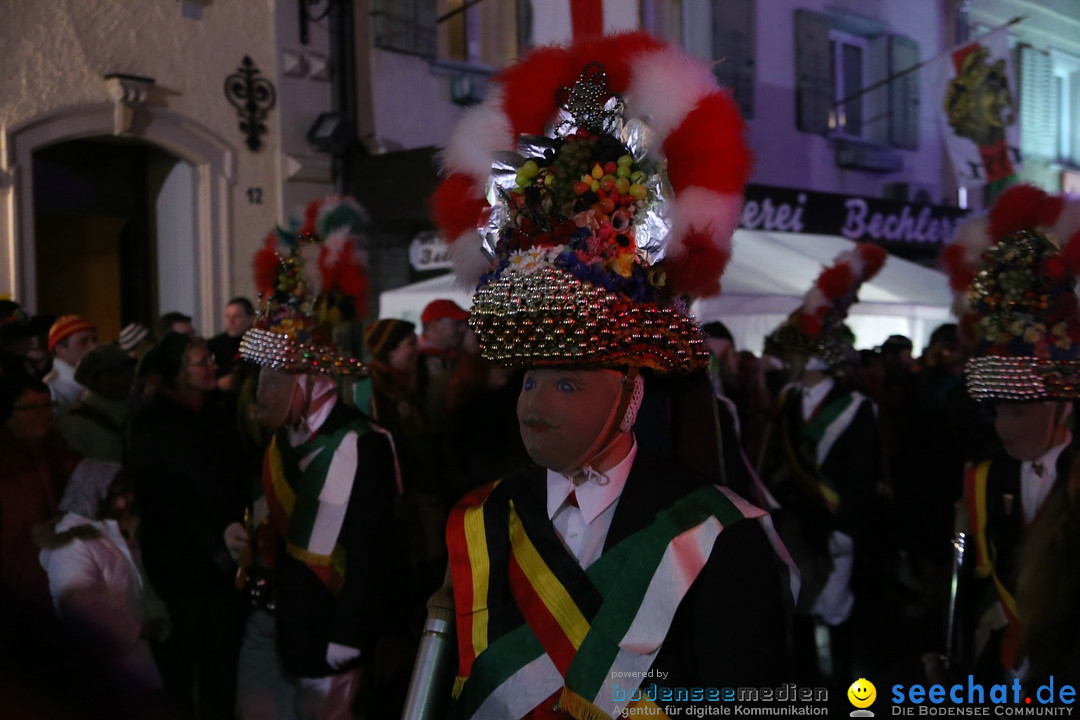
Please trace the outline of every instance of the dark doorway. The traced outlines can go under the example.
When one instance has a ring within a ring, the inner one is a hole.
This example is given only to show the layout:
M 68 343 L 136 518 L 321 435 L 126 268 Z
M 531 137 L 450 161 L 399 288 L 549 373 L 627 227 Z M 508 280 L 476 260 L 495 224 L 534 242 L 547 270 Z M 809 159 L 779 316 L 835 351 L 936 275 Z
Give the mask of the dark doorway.
M 77 313 L 97 324 L 101 341 L 115 340 L 124 324 L 138 321 L 152 328 L 158 313 L 155 201 L 164 177 L 182 160 L 156 147 L 135 141 L 113 138 L 95 138 L 64 142 L 38 150 L 34 155 L 34 198 L 37 304 L 38 312 L 55 315 Z

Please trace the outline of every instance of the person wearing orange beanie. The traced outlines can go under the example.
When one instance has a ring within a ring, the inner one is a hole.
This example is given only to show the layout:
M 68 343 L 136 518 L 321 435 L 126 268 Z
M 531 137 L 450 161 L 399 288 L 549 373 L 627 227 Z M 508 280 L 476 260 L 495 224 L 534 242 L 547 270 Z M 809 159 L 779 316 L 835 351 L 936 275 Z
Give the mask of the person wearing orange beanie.
M 63 315 L 54 322 L 49 331 L 48 338 L 48 349 L 53 358 L 53 368 L 42 380 L 49 386 L 52 399 L 60 412 L 79 401 L 85 388 L 75 380 L 75 370 L 80 359 L 97 345 L 97 328 L 84 318 L 77 315 Z

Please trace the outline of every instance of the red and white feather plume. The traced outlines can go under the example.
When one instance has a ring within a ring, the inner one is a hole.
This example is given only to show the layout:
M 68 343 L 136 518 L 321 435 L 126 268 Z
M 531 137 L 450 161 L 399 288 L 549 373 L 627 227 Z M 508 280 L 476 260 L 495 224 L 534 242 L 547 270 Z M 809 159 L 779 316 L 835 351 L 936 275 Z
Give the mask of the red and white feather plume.
M 254 259 L 255 288 L 261 296 L 269 296 L 275 291 L 282 258 L 294 252 L 302 259 L 304 281 L 313 298 L 325 291 L 336 291 L 352 300 L 357 317 L 366 315 L 368 288 L 366 273 L 368 258 L 364 245 L 368 219 L 365 209 L 352 197 L 336 195 L 311 200 L 305 208 L 302 220 L 286 228 L 278 228 L 268 234 Z
M 465 113 L 441 155 L 445 177 L 433 196 L 432 217 L 447 239 L 456 274 L 460 283 L 472 287 L 489 268 L 477 229 L 489 208 L 483 193 L 495 152 L 514 150 L 519 134 L 542 134 L 559 108 L 556 99 L 560 88 L 572 86 L 586 64 L 600 59 L 604 65 L 610 90 L 623 96 L 627 117 L 648 121 L 667 162 L 668 178 L 675 196 L 671 204 L 672 231 L 667 241 L 664 269 L 673 292 L 697 296 L 719 293 L 719 280 L 731 254 L 731 238 L 741 215 L 743 187 L 752 173 L 753 157 L 745 141 L 745 125 L 728 91 L 717 85 L 708 65 L 642 32 L 627 32 L 582 40 L 571 45 L 539 48 L 497 76 L 487 101 Z
M 1009 235 L 1025 230 L 1038 231 L 1046 234 L 1059 245 L 1060 255 L 1051 261 L 1064 263 L 1064 268 L 1047 268 L 1052 273 L 1067 272 L 1073 275 L 1080 274 L 1080 200 L 1063 195 L 1053 195 L 1028 183 L 1013 186 L 1003 191 L 987 214 L 970 217 L 958 226 L 952 242 L 943 250 L 941 259 L 955 297 L 953 311 L 956 316 L 962 318 L 968 311 L 967 290 L 984 264 L 984 253 Z
M 879 272 L 887 259 L 887 252 L 879 246 L 868 243 L 860 243 L 850 250 L 841 253 L 830 267 L 824 269 L 804 298 L 804 302 L 799 311 L 799 329 L 808 336 L 820 335 L 825 317 L 835 309 L 846 309 L 852 302 L 860 286 Z

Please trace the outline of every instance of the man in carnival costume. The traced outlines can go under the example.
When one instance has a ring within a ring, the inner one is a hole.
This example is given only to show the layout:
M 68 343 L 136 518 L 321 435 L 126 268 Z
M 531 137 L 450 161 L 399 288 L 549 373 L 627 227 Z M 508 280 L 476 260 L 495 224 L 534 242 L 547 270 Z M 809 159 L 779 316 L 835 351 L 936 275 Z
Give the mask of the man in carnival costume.
M 435 196 L 435 217 L 449 238 L 459 278 L 479 283 L 469 318 L 485 359 L 526 370 L 517 408 L 521 436 L 535 466 L 468 493 L 451 512 L 447 534 L 457 633 L 456 710 L 466 718 L 562 717 L 605 718 L 641 707 L 662 717 L 665 706 L 675 707 L 673 688 L 701 688 L 691 701 L 707 700 L 706 689 L 775 681 L 784 677 L 787 632 L 780 564 L 762 523 L 764 512 L 681 464 L 649 453 L 632 431 L 643 394 L 643 374 L 702 371 L 709 358 L 702 336 L 676 295 L 717 293 L 751 164 L 738 111 L 704 65 L 644 34 L 628 33 L 536 51 L 500 75 L 492 98 L 466 115 L 443 154 L 449 174 Z M 556 137 L 542 136 L 551 121 Z
M 790 373 L 791 383 L 783 390 L 762 477 L 784 507 L 781 531 L 800 569 L 802 584 L 793 627 L 796 655 L 806 680 L 825 674 L 847 683 L 852 670 L 852 631 L 849 621 L 855 603 L 852 582 L 857 546 L 865 554 L 861 541 L 871 499 L 881 476 L 881 448 L 873 403 L 850 383 L 850 372 L 859 361 L 843 322 L 861 284 L 879 271 L 887 256 L 881 247 L 862 243 L 840 255 L 832 266 L 823 270 L 799 308 L 765 340 L 765 352 L 783 360 Z M 824 624 L 830 631 L 831 667 L 819 668 L 815 624 Z
M 261 299 L 256 325 L 243 336 L 241 356 L 261 366 L 255 407 L 262 423 L 276 431 L 266 453 L 262 479 L 269 517 L 262 524 L 261 546 L 271 546 L 277 639 L 283 670 L 296 679 L 296 709 L 301 717 L 348 717 L 360 679 L 359 665 L 370 660 L 376 631 L 384 625 L 389 601 L 387 554 L 383 547 L 392 537 L 394 509 L 398 492 L 395 460 L 388 436 L 358 411 L 344 404 L 336 380 L 367 375 L 367 366 L 339 351 L 332 338 L 334 326 L 354 315 L 362 316 L 366 290 L 364 259 L 355 234 L 363 211 L 349 198 L 332 197 L 310 204 L 304 225 L 295 233 L 272 234 L 256 259 L 256 280 Z M 289 250 L 275 248 L 275 239 L 285 243 Z
M 1022 549 L 1032 528 L 1041 521 L 1043 507 L 1053 490 L 1066 484 L 1075 451 L 1069 422 L 1074 400 L 1080 396 L 1080 316 L 1077 305 L 1076 274 L 1080 267 L 1080 204 L 1024 184 L 1003 191 L 986 216 L 973 218 L 958 229 L 956 239 L 943 256 L 957 300 L 955 308 L 961 333 L 974 348 L 965 370 L 968 392 L 975 400 L 991 403 L 1003 450 L 989 460 L 971 466 L 964 481 L 968 548 L 974 559 L 975 586 L 965 595 L 966 624 L 958 643 L 966 649 L 976 675 L 990 681 L 1022 677 L 1026 667 L 1021 639 L 1023 623 L 1014 599 Z

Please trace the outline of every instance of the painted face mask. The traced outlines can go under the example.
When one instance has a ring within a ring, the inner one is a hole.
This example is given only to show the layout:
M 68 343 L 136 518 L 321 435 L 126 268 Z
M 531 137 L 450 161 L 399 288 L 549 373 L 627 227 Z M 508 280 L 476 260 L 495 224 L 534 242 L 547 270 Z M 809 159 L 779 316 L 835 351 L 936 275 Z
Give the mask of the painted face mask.
M 263 368 L 260 372 L 259 376 L 256 399 L 253 411 L 256 420 L 265 427 L 275 430 L 283 426 L 287 420 L 293 396 L 299 375 Z

